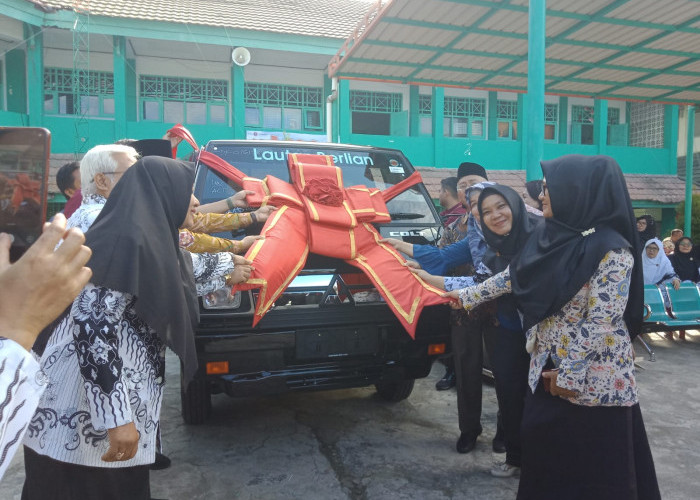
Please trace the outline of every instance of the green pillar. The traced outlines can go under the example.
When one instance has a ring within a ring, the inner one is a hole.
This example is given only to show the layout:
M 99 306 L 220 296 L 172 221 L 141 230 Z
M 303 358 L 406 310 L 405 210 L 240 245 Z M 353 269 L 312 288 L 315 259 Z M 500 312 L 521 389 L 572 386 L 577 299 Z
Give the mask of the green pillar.
M 420 114 L 419 112 L 420 108 L 419 103 L 420 99 L 419 90 L 419 86 L 415 85 L 409 85 L 409 136 L 420 136 Z
M 597 147 L 597 153 L 602 155 L 606 154 L 607 146 L 608 118 L 608 101 L 604 99 L 594 99 L 594 143 Z
M 433 151 L 433 165 L 437 167 L 444 166 L 444 149 L 443 144 L 445 140 L 444 135 L 444 88 L 435 86 L 432 89 L 432 115 Z
M 693 160 L 695 117 L 695 106 L 687 106 L 687 136 L 686 159 L 686 174 L 685 178 L 686 182 L 685 201 L 684 224 L 684 236 L 691 237 L 692 198 L 693 182 Z
M 497 92 L 491 90 L 488 94 L 488 121 L 487 136 L 488 140 L 497 140 L 498 132 L 497 102 Z
M 24 50 L 20 49 L 14 49 L 7 52 L 5 56 L 7 104 L 7 110 L 18 113 L 27 114 L 27 102 L 26 55 Z
M 667 173 L 673 175 L 677 174 L 677 151 L 679 108 L 677 105 L 664 105 L 664 148 L 669 149 L 669 163 L 667 167 Z
M 231 91 L 233 139 L 246 139 L 245 120 L 245 95 L 244 88 L 245 82 L 244 67 L 232 63 L 231 70 Z
M 138 114 L 140 111 L 137 102 L 137 79 L 135 67 L 136 67 L 136 63 L 135 59 L 126 59 L 126 116 L 127 122 L 134 122 L 138 121 Z
M 30 126 L 43 126 L 43 35 L 39 28 L 25 24 L 24 27 L 25 39 L 27 39 L 27 74 L 28 114 Z
M 525 167 L 527 180 L 533 180 L 541 177 L 541 171 L 539 163 L 543 156 L 544 130 L 544 105 L 545 71 L 546 0 L 530 0 L 529 7 L 528 62 L 528 87 L 525 114 L 525 127 L 520 122 L 521 130 L 527 129 L 522 141 L 525 152 L 526 162 Z
M 350 81 L 345 79 L 339 79 L 337 87 L 338 91 L 338 132 L 339 138 L 338 142 L 344 143 L 351 142 L 350 138 L 352 130 L 352 121 L 350 105 Z
M 558 144 L 566 144 L 568 137 L 568 97 L 559 97 L 558 120 Z
M 126 41 L 125 37 L 119 36 L 113 36 L 113 71 L 114 93 L 114 130 L 116 139 L 126 138 L 128 136 L 127 129 L 127 118 L 126 114 L 127 110 L 127 79 L 126 68 L 127 64 L 126 57 Z

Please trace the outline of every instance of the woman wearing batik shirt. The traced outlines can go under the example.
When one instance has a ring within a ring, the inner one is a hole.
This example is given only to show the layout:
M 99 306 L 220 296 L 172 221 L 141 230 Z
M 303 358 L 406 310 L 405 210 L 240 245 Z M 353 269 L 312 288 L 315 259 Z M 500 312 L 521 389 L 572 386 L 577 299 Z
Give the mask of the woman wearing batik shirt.
M 521 428 L 522 464 L 518 500 L 553 498 L 611 500 L 660 499 L 660 492 L 639 406 L 631 342 L 642 325 L 643 285 L 640 244 L 635 232 L 633 211 L 623 175 L 617 163 L 610 157 L 572 155 L 541 163 L 545 178 L 541 198 L 546 223 L 536 229 L 507 269 L 479 285 L 449 293 L 466 308 L 511 292 L 521 313 L 530 355 L 529 386 Z
M 245 266 L 233 266 L 230 253 L 197 256 L 180 250 L 178 246 L 178 227 L 190 227 L 198 202 L 192 194 L 194 171 L 190 164 L 159 157 L 145 157 L 127 170 L 108 198 L 100 214 L 86 235 L 86 244 L 94 253 L 88 265 L 94 271 L 91 281 L 73 303 L 70 312 L 55 329 L 41 358 L 41 368 L 50 380 L 26 434 L 24 499 L 150 499 L 148 464 L 153 463 L 158 442 L 160 410 L 163 392 L 165 346 L 169 347 L 181 358 L 185 383 L 190 380 L 197 367 L 193 330 L 198 318 L 197 295 L 222 287 L 230 274 L 245 280 Z

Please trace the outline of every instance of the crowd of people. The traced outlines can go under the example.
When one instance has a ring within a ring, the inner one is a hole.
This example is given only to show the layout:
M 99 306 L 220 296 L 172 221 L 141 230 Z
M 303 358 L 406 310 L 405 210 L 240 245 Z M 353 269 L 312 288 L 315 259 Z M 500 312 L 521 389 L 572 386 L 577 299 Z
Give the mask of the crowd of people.
M 660 494 L 637 395 L 632 340 L 640 332 L 644 282 L 651 281 L 681 284 L 696 263 L 691 241 L 678 234 L 671 260 L 659 250 L 665 245 L 656 238 L 653 218 L 635 219 L 622 171 L 612 157 L 572 155 L 542 162 L 543 180 L 528 182 L 523 193 L 489 181 L 484 166 L 469 162 L 459 165 L 457 177 L 442 181 L 440 196 L 445 226 L 438 246 L 416 245 L 392 238 L 380 240 L 412 258 L 405 264 L 426 282 L 440 288 L 452 299 L 451 333 L 453 352 L 446 371 L 456 385 L 460 434 L 455 447 L 460 454 L 473 451 L 481 434 L 483 345 L 494 372 L 498 411 L 493 450 L 506 456 L 489 470 L 497 478 L 520 476 L 518 499 L 660 499 Z M 123 142 L 90 149 L 77 169 L 67 165 L 58 186 L 70 198 L 80 195 L 80 202 L 68 219 L 57 214 L 34 246 L 15 264 L 8 263 L 9 237 L 0 235 L 0 322 L 2 326 L 0 380 L 7 399 L 0 404 L 0 425 L 6 452 L 0 458 L 0 478 L 18 444 L 24 442 L 26 479 L 22 499 L 77 498 L 150 499 L 149 471 L 160 448 L 160 418 L 166 345 L 179 356 L 185 381 L 197 370 L 192 329 L 198 318 L 197 296 L 247 280 L 253 264 L 241 256 L 258 237 L 224 241 L 206 234 L 265 222 L 274 210 L 271 206 L 244 212 L 246 191 L 203 207 L 193 194 L 194 171 L 190 163 L 159 156 L 140 156 L 133 144 Z M 40 360 L 28 352 L 36 344 Z M 33 317 L 36 306 L 51 302 Z

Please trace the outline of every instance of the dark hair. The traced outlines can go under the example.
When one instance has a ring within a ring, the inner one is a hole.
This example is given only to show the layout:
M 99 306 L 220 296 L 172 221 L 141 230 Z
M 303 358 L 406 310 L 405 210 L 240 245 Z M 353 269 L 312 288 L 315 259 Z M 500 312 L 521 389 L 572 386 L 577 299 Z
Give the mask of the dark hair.
M 119 145 L 121 145 L 133 147 L 134 143 L 138 142 L 138 140 L 136 139 L 123 138 L 114 142 L 114 144 Z
M 80 164 L 77 160 L 63 165 L 57 172 L 56 177 L 56 183 L 58 188 L 67 199 L 70 197 L 66 194 L 66 190 L 76 188 L 75 183 L 75 179 L 72 177 L 75 170 L 79 169 Z
M 539 195 L 540 195 L 542 191 L 543 181 L 541 180 L 533 180 L 525 182 L 525 187 L 527 191 L 529 196 L 538 203 L 538 209 L 541 210 L 543 209 L 542 203 L 539 199 Z
M 440 181 L 442 189 L 449 192 L 453 197 L 457 198 L 457 177 L 452 176 L 443 179 Z

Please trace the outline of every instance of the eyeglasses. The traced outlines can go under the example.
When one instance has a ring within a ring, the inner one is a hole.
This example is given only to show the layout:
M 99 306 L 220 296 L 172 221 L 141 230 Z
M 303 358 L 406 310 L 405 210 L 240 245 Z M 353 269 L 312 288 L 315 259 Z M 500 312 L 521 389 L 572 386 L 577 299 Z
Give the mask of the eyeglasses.
M 540 196 L 544 197 L 548 195 L 548 190 L 546 184 L 543 183 L 542 186 L 541 193 L 540 191 Z
M 684 241 L 684 242 L 679 243 L 679 247 L 692 247 L 692 243 L 688 241 Z
M 98 172 L 98 174 L 109 175 L 115 174 L 119 174 L 120 176 L 124 174 L 124 172 L 112 171 L 108 171 L 110 172 Z M 92 183 L 96 182 L 95 181 L 95 179 L 94 178 L 89 181 Z

